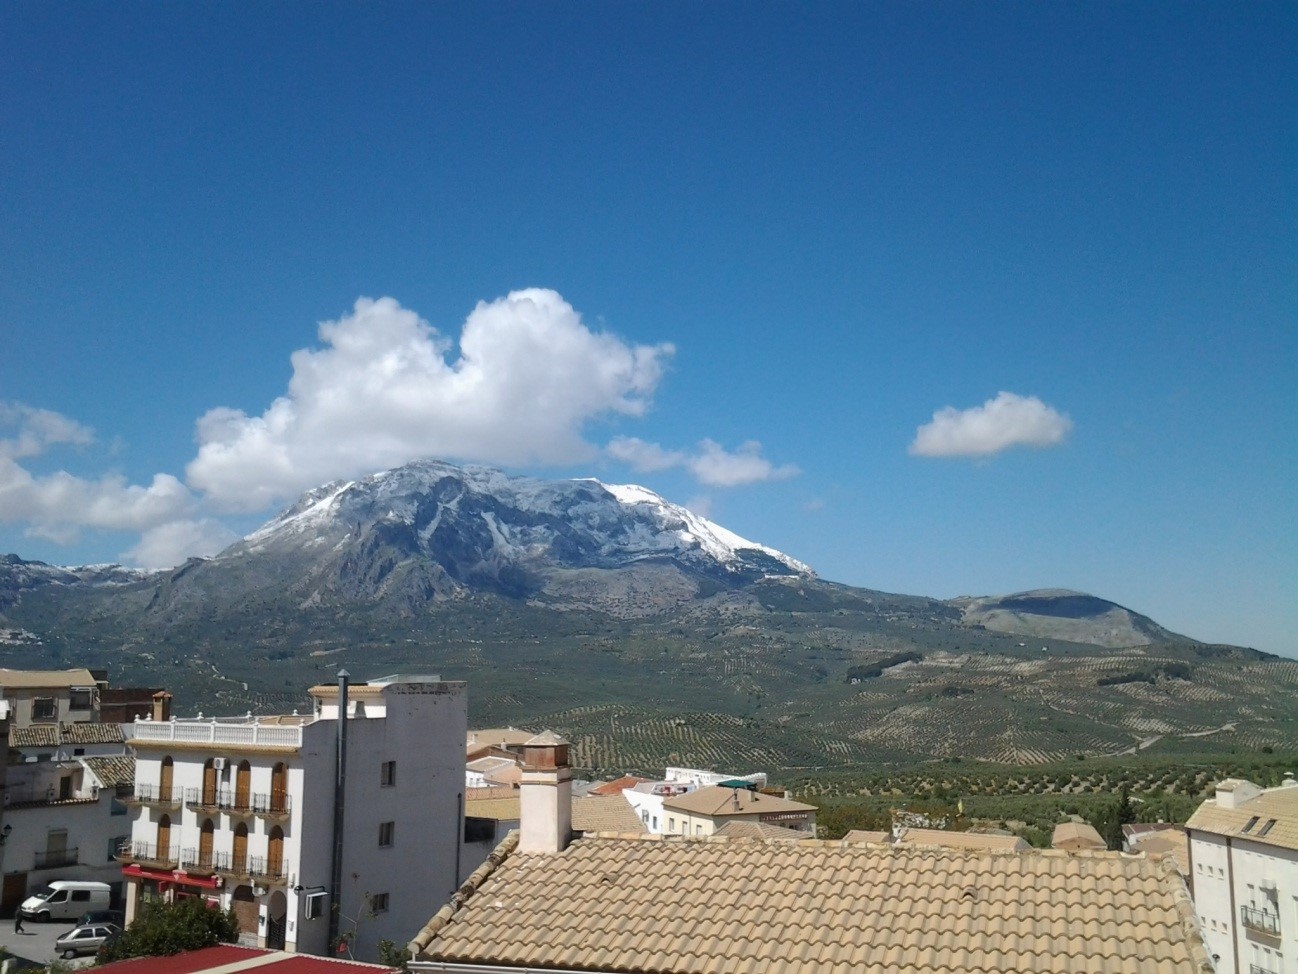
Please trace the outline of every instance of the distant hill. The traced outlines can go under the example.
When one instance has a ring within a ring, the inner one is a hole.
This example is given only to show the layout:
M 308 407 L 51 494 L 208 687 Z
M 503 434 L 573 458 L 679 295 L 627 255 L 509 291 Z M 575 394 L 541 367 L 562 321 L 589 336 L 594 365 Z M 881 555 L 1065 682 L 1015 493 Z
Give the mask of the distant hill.
M 114 679 L 172 686 L 181 708 L 218 712 L 287 709 L 304 704 L 303 689 L 345 664 L 357 677 L 412 668 L 468 679 L 474 721 L 556 726 L 574 737 L 578 759 L 588 767 L 653 769 L 667 763 L 762 767 L 843 766 L 941 755 L 1024 761 L 1192 741 L 1201 748 L 1228 742 L 1298 743 L 1294 701 L 1298 665 L 1238 647 L 1205 647 L 1121 606 L 1081 593 L 1052 590 L 946 601 L 848 587 L 820 579 L 807 564 L 739 536 L 640 487 L 511 477 L 491 469 L 422 461 L 366 478 L 318 487 L 254 533 L 210 559 L 195 559 L 171 571 L 148 573 L 107 566 L 68 569 L 0 557 L 0 627 L 24 634 L 0 646 L 5 666 L 108 666 Z

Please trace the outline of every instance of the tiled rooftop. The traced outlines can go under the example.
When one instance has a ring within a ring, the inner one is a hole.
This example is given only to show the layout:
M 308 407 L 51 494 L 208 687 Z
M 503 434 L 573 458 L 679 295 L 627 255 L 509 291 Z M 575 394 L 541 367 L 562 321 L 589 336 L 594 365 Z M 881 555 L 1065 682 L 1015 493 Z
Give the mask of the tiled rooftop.
M 115 723 L 73 722 L 62 724 L 40 724 L 10 729 L 10 747 L 57 747 L 63 745 L 76 745 L 124 743 L 124 737 L 121 726 Z
M 513 833 L 410 944 L 421 961 L 651 974 L 1018 974 L 1029 971 L 1056 974 L 1208 974 L 1213 971 L 1184 882 L 1170 863 L 1114 853 L 996 852 L 855 844 L 808 839 L 798 843 L 603 834 L 576 840 L 562 854 L 518 854 Z
M 598 783 L 590 789 L 590 794 L 603 796 L 612 795 L 620 796 L 625 789 L 631 788 L 648 780 L 644 778 L 631 775 L 625 775 L 611 781 Z
M 844 837 L 844 841 L 851 842 L 876 843 L 888 843 L 891 839 L 891 833 L 888 831 L 860 830 L 850 830 Z
M 732 820 L 719 827 L 713 835 L 734 838 L 753 838 L 777 841 L 800 841 L 810 837 L 808 833 L 768 823 Z
M 1186 823 L 1185 827 L 1298 851 L 1298 784 L 1263 790 L 1256 798 L 1242 802 L 1235 809 L 1221 808 L 1215 799 L 1205 800 Z M 1226 791 L 1222 783 L 1217 786 L 1217 791 Z M 1268 821 L 1273 823 L 1267 828 Z
M 1101 850 L 1106 847 L 1105 841 L 1094 827 L 1084 822 L 1064 822 L 1055 826 L 1052 836 L 1052 847 L 1056 849 L 1073 849 L 1084 848 Z
M 88 669 L 81 668 L 65 670 L 28 670 L 0 668 L 0 687 L 7 689 L 41 689 L 50 688 L 95 687 L 97 682 Z
M 122 755 L 82 758 L 84 765 L 89 768 L 105 788 L 113 788 L 119 785 L 130 785 L 134 783 L 135 767 L 135 757 Z
M 900 844 L 940 846 L 950 848 L 1001 850 L 1026 850 L 1031 846 L 1019 836 L 1010 835 L 915 828 L 906 828 L 901 830 L 895 841 Z
M 616 796 L 590 796 L 572 798 L 572 829 L 577 832 L 613 831 L 618 832 L 646 832 L 644 824 L 637 816 L 634 810 L 623 798 Z M 466 817 L 490 819 L 505 822 L 516 822 L 520 820 L 520 800 L 516 790 L 511 797 L 467 800 L 465 812 Z

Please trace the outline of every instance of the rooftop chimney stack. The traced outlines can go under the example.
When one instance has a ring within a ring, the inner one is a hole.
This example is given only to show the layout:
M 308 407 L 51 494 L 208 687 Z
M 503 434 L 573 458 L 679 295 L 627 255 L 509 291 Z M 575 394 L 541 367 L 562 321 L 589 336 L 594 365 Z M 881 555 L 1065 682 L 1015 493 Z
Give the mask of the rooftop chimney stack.
M 571 839 L 572 792 L 572 769 L 568 759 L 568 742 L 549 730 L 524 742 L 520 782 L 520 830 L 519 853 L 558 853 L 565 849 Z
M 152 694 L 152 720 L 157 721 L 167 721 L 171 720 L 172 704 L 172 695 L 164 689 Z

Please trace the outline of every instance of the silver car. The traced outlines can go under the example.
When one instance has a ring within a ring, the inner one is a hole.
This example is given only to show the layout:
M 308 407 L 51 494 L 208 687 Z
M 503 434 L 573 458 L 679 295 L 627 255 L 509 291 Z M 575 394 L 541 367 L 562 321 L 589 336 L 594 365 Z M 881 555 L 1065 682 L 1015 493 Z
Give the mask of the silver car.
M 56 952 L 66 960 L 79 955 L 96 953 L 103 944 L 121 934 L 121 928 L 113 924 L 88 924 L 75 927 L 54 941 Z

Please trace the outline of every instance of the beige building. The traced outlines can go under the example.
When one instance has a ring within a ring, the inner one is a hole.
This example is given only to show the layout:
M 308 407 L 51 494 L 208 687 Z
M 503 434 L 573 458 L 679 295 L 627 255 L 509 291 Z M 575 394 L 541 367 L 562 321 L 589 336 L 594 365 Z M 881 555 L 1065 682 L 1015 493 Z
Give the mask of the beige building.
M 1189 838 L 1188 875 L 1194 900 L 1211 951 L 1217 958 L 1218 974 L 1291 974 L 1298 969 L 1298 785 L 1290 774 L 1280 787 L 1265 788 L 1244 779 L 1227 779 L 1216 784 L 1214 797 L 1204 801 L 1185 825 Z
M 727 785 L 714 785 L 662 800 L 666 835 L 708 836 L 714 834 L 721 826 L 731 822 L 746 822 L 767 824 L 815 835 L 815 806 L 764 793 L 750 787 L 731 787 Z
M 1065 822 L 1057 825 L 1053 831 L 1051 844 L 1053 849 L 1068 851 L 1102 851 L 1107 849 L 1107 844 L 1094 827 L 1084 822 Z
M 89 669 L 49 670 L 21 670 L 0 668 L 0 691 L 9 705 L 11 726 L 17 729 L 41 723 L 97 722 L 99 718 L 99 682 Z
M 564 811 L 566 762 L 557 744 L 548 758 L 536 755 L 522 781 L 524 818 L 535 807 L 540 828 L 556 828 L 550 839 L 525 846 L 513 832 L 412 939 L 410 970 L 451 974 L 518 974 L 519 970 L 637 974 L 1095 974 L 1211 974 L 1213 969 L 1184 882 L 1168 862 L 1110 853 L 1022 852 L 899 846 L 823 841 L 601 833 L 570 840 Z

